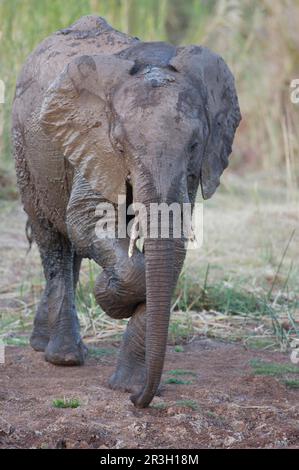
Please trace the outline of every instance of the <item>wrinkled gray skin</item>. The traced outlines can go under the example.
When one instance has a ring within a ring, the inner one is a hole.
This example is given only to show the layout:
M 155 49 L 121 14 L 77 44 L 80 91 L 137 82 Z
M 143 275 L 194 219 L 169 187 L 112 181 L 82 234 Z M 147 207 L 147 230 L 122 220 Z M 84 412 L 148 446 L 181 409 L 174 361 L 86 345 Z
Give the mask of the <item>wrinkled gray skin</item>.
M 194 202 L 199 183 L 204 198 L 210 198 L 218 186 L 221 174 L 227 165 L 235 132 L 241 118 L 233 78 L 223 59 L 205 48 L 194 46 L 177 48 L 162 42 L 144 43 L 112 29 L 101 17 L 89 16 L 81 19 L 69 28 L 54 34 L 40 45 L 27 60 L 18 81 L 13 109 L 13 140 L 19 188 L 41 256 L 47 284 L 36 314 L 31 341 L 32 348 L 45 352 L 46 361 L 60 365 L 82 365 L 87 351 L 80 336 L 74 298 L 82 257 L 89 257 L 104 268 L 96 282 L 95 297 L 107 314 L 114 318 L 130 318 L 123 340 L 116 370 L 110 381 L 111 388 L 133 392 L 132 401 L 138 407 L 147 407 L 158 390 L 164 361 L 172 293 L 185 257 L 184 239 L 146 239 L 143 254 L 135 247 L 132 258 L 128 257 L 129 239 L 99 240 L 95 234 L 96 215 L 95 208 L 102 200 L 116 204 L 118 195 L 127 195 L 127 202 L 143 202 L 147 207 L 150 202 Z

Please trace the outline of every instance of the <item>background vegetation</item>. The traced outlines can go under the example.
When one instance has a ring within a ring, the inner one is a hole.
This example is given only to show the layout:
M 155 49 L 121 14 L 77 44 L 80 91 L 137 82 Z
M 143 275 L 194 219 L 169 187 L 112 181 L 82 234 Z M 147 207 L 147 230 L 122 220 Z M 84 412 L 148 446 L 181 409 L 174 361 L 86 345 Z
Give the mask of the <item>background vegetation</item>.
M 236 77 L 243 117 L 243 123 L 235 147 L 235 166 L 245 163 L 251 167 L 272 171 L 277 166 L 283 171 L 290 196 L 298 182 L 298 162 L 295 157 L 298 151 L 299 139 L 295 124 L 299 116 L 299 108 L 290 103 L 290 80 L 299 76 L 299 31 L 298 26 L 299 0 L 282 0 L 274 2 L 269 0 L 66 0 L 0 0 L 0 76 L 6 85 L 6 104 L 3 112 L 4 130 L 1 140 L 1 164 L 5 166 L 10 163 L 9 128 L 9 118 L 16 77 L 26 57 L 40 41 L 55 30 L 65 27 L 83 15 L 94 13 L 103 16 L 115 27 L 145 40 L 165 40 L 178 44 L 192 43 L 208 45 L 225 57 Z
M 205 44 L 223 56 L 235 75 L 243 118 L 235 143 L 230 169 L 225 175 L 221 189 L 213 199 L 206 204 L 204 247 L 199 254 L 191 253 L 181 278 L 174 301 L 175 309 L 187 312 L 209 311 L 211 317 L 192 316 L 192 326 L 188 317 L 178 323 L 174 316 L 171 334 L 189 335 L 191 331 L 218 331 L 219 324 L 222 333 L 227 330 L 222 325 L 223 315 L 233 315 L 237 318 L 257 318 L 263 323 L 265 316 L 269 319 L 281 344 L 285 344 L 287 337 L 298 332 L 298 254 L 299 134 L 298 129 L 299 105 L 292 104 L 290 98 L 290 82 L 299 76 L 299 0 L 135 0 L 0 0 L 0 78 L 6 84 L 6 103 L 0 106 L 0 192 L 2 220 L 0 228 L 13 242 L 2 247 L 6 260 L 9 249 L 16 251 L 15 233 L 7 227 L 18 206 L 3 201 L 16 197 L 9 137 L 10 113 L 16 78 L 26 57 L 41 40 L 54 31 L 70 24 L 81 16 L 93 13 L 105 17 L 114 27 L 145 40 L 164 40 L 177 44 Z M 40 268 L 33 268 L 35 278 L 33 284 L 17 275 L 16 290 L 6 283 L 0 294 L 5 299 L 15 297 L 24 299 L 24 292 L 32 292 L 29 303 L 17 308 L 23 326 L 24 316 L 30 318 L 41 289 Z M 86 330 L 98 333 L 104 326 L 108 332 L 117 328 L 114 323 L 103 319 L 88 289 L 84 288 L 79 293 L 80 311 L 89 313 L 80 316 Z M 92 287 L 94 270 L 88 265 L 83 274 L 83 284 Z M 2 307 L 2 316 L 7 333 L 12 325 L 4 321 L 11 309 Z M 8 268 L 0 259 L 0 272 L 6 276 Z M 238 323 L 234 334 L 239 335 Z

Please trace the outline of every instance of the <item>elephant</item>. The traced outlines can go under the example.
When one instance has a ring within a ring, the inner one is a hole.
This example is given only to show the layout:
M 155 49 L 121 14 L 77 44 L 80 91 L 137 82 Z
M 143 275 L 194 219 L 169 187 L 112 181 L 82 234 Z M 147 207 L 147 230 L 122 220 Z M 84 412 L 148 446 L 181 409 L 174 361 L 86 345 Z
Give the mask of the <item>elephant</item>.
M 214 194 L 232 151 L 232 145 L 241 117 L 233 75 L 221 57 L 204 46 L 177 47 L 164 42 L 144 42 L 114 29 L 100 16 L 85 16 L 66 29 L 58 31 L 42 42 L 28 58 L 18 78 L 12 112 L 12 139 L 18 186 L 33 238 L 39 248 L 46 284 L 36 314 L 30 342 L 33 349 L 44 352 L 46 361 L 58 365 L 73 366 L 83 364 L 88 351 L 81 338 L 75 303 L 75 293 L 82 258 L 88 258 L 96 262 L 102 269 L 95 283 L 94 292 L 96 301 L 111 318 L 129 319 L 121 344 L 115 372 L 109 382 L 111 388 L 132 393 L 131 400 L 137 408 L 147 408 L 158 391 L 164 364 L 172 297 L 186 254 L 185 236 L 175 237 L 170 222 L 169 237 L 145 235 L 143 248 L 138 248 L 129 237 L 97 237 L 95 228 L 101 216 L 97 210 L 98 204 L 109 203 L 115 210 L 117 224 L 127 224 L 133 220 L 128 216 L 120 223 L 118 202 L 121 195 L 125 200 L 126 207 L 137 202 L 149 210 L 151 204 L 189 203 L 194 207 L 197 190 L 200 185 L 203 198 L 208 199 Z M 139 220 L 143 227 L 149 227 L 149 214 Z

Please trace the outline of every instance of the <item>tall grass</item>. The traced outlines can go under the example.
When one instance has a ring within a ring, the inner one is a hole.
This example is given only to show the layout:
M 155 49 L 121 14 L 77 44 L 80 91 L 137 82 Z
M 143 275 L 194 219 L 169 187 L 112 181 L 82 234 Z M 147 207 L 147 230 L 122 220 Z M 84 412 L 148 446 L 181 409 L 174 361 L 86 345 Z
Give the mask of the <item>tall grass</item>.
M 299 0 L 281 0 L 277 3 L 270 0 L 184 0 L 108 0 L 0 0 L 0 77 L 6 84 L 6 104 L 0 106 L 0 167 L 8 167 L 11 161 L 9 137 L 10 113 L 16 78 L 26 57 L 40 41 L 52 32 L 68 25 L 83 15 L 94 13 L 103 16 L 115 27 L 145 40 L 166 40 L 177 43 L 202 43 L 211 47 L 225 57 L 236 77 L 243 117 L 243 122 L 235 143 L 235 156 L 233 166 L 237 169 L 261 169 L 269 173 L 278 170 L 291 198 L 298 187 L 299 166 L 298 162 L 299 140 L 298 125 L 299 107 L 290 102 L 290 81 L 299 77 L 299 31 L 297 24 L 299 13 Z M 1 134 L 1 121 L 3 129 Z

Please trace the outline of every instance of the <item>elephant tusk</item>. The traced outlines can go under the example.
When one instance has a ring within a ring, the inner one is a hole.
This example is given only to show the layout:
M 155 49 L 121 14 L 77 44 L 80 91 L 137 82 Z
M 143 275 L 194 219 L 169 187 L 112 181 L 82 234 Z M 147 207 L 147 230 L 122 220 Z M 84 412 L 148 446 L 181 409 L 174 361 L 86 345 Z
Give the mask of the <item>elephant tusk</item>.
M 133 254 L 134 246 L 138 238 L 139 233 L 138 232 L 137 226 L 139 225 L 139 221 L 137 217 L 135 216 L 131 231 L 130 238 L 130 242 L 128 252 L 128 257 L 131 258 Z
M 196 241 L 196 237 L 194 229 L 192 225 L 192 215 L 187 212 L 185 213 L 184 214 L 184 235 L 188 241 L 194 242 Z
M 194 242 L 196 241 L 196 237 L 195 232 L 192 226 L 193 225 L 191 225 L 188 237 L 187 238 L 189 241 Z
M 142 254 L 143 251 L 144 245 L 144 237 L 139 237 L 136 242 L 136 245 L 139 250 Z

